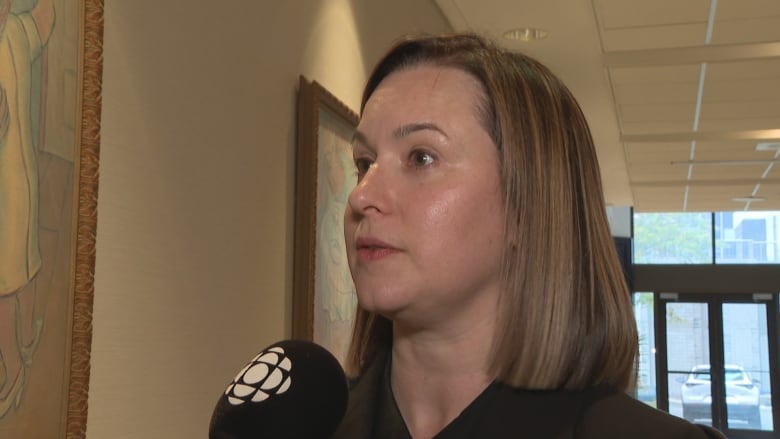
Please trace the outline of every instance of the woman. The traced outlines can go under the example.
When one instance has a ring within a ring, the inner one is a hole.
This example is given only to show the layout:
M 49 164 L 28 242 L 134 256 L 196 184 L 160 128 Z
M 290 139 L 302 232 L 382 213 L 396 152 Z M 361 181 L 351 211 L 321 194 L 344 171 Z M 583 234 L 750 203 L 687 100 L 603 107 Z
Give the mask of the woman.
M 349 197 L 345 215 L 345 242 L 359 303 L 347 367 L 353 380 L 348 411 L 335 438 L 655 438 L 706 438 L 703 429 L 639 403 L 626 395 L 634 379 L 637 336 L 630 298 L 609 232 L 595 151 L 584 116 L 570 92 L 546 67 L 523 55 L 506 52 L 474 34 L 410 39 L 399 43 L 379 62 L 369 79 L 363 95 L 360 120 L 352 146 L 359 182 Z

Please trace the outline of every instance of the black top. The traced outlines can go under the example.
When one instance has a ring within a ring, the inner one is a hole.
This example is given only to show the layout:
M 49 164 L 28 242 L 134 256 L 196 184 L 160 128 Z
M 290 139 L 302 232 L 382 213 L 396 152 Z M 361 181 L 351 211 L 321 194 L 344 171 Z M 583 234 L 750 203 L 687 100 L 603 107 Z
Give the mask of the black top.
M 496 382 L 486 389 L 455 419 L 438 434 L 435 439 L 478 439 L 528 438 L 583 439 L 587 438 L 610 439 L 626 438 L 637 439 L 663 438 L 668 439 L 695 439 L 724 438 L 712 428 L 692 424 L 646 405 L 615 389 L 606 386 L 594 387 L 581 391 L 537 391 L 518 389 Z M 332 439 L 412 439 L 395 402 L 390 386 L 388 361 L 381 355 L 352 386 L 346 416 Z

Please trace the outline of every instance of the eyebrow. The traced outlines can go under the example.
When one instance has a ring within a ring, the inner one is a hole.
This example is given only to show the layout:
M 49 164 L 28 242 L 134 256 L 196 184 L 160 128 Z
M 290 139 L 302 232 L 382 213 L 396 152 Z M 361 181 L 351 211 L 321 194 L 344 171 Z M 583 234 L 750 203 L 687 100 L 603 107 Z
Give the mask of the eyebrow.
M 418 123 L 412 123 L 404 125 L 398 128 L 393 131 L 393 135 L 396 139 L 405 137 L 415 132 L 429 130 L 435 131 L 446 137 L 444 138 L 448 137 L 446 133 L 439 127 L 436 124 L 428 122 L 422 122 Z
M 392 134 L 394 138 L 399 139 L 416 132 L 429 130 L 437 132 L 446 138 L 448 138 L 447 133 L 434 123 L 426 122 L 420 122 L 418 123 L 412 123 L 403 125 L 395 129 Z M 364 133 L 356 129 L 352 137 L 351 142 L 353 145 L 356 141 L 368 146 L 371 144 L 370 143 Z

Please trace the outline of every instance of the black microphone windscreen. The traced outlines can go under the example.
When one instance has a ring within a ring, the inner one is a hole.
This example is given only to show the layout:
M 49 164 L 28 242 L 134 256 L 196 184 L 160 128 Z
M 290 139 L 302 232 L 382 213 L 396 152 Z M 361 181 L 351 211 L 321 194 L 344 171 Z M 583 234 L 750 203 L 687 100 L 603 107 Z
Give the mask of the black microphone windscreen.
M 288 340 L 276 343 L 263 350 L 242 369 L 219 398 L 212 416 L 209 429 L 209 439 L 262 439 L 266 438 L 283 439 L 317 439 L 330 437 L 338 426 L 346 410 L 348 394 L 347 380 L 341 366 L 333 355 L 324 348 L 311 342 L 296 340 Z

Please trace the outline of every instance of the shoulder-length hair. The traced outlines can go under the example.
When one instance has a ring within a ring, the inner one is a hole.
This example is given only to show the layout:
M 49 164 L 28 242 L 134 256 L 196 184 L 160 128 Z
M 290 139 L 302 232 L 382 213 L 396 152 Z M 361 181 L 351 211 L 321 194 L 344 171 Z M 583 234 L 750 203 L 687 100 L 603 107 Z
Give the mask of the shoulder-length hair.
M 505 207 L 505 248 L 501 271 L 503 288 L 496 332 L 492 344 L 491 372 L 498 380 L 513 386 L 534 389 L 577 389 L 605 383 L 627 391 L 634 382 L 638 338 L 630 296 L 609 229 L 595 148 L 583 113 L 570 91 L 547 67 L 525 55 L 504 50 L 488 40 L 472 34 L 412 37 L 399 42 L 380 60 L 367 81 L 360 111 L 384 78 L 396 71 L 420 65 L 459 68 L 480 81 L 484 95 L 477 114 L 499 151 L 499 168 Z M 382 316 L 358 309 L 347 362 L 348 372 L 355 377 L 368 365 L 376 351 L 392 345 L 392 322 Z

